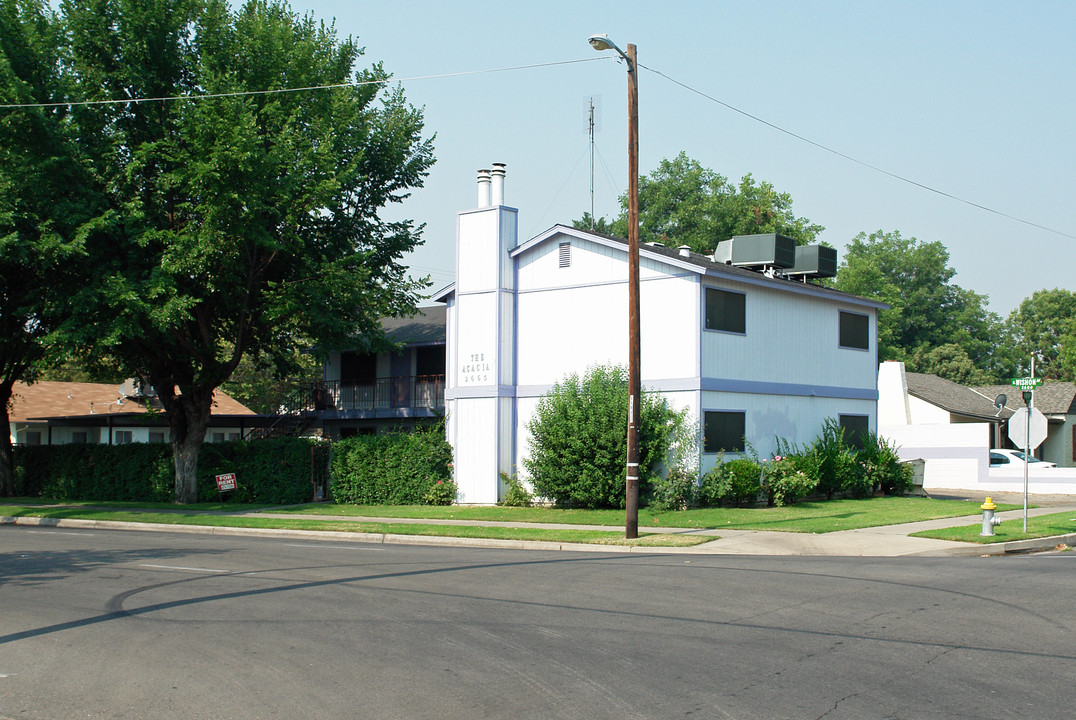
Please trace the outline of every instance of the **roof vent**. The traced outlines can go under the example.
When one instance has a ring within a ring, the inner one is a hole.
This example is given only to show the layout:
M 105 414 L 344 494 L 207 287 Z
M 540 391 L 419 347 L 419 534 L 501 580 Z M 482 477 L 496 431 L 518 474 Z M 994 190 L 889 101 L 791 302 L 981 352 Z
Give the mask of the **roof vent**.
M 682 245 L 678 247 L 679 255 L 683 257 L 690 257 L 691 253 L 691 248 L 687 245 Z

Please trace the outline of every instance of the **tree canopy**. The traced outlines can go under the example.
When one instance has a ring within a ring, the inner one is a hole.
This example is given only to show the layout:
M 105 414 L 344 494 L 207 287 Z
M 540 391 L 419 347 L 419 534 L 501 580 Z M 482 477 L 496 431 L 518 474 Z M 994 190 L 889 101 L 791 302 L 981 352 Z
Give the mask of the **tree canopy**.
M 775 232 L 791 237 L 802 245 L 810 242 L 825 228 L 793 214 L 791 195 L 779 192 L 768 181 L 756 182 L 750 174 L 743 177 L 738 186 L 681 152 L 674 160 L 663 159 L 654 173 L 639 180 L 640 240 L 661 242 L 670 246 L 688 245 L 695 252 L 711 254 L 718 242 L 739 235 Z M 595 221 L 596 231 L 627 237 L 627 194 L 620 198 L 621 214 L 609 224 L 602 218 Z M 573 222 L 574 227 L 590 229 L 591 219 L 588 212 L 582 219 Z
M 60 79 L 60 90 L 25 93 L 37 101 L 100 102 L 72 105 L 62 120 L 70 144 L 41 161 L 70 165 L 84 180 L 70 191 L 85 210 L 71 234 L 84 247 L 83 281 L 69 293 L 68 319 L 51 337 L 64 347 L 91 347 L 98 356 L 112 356 L 127 374 L 145 379 L 156 389 L 168 418 L 177 471 L 177 501 L 196 500 L 195 470 L 216 388 L 227 380 L 245 356 L 286 369 L 300 346 L 331 346 L 357 334 L 377 335 L 379 317 L 414 310 L 422 284 L 409 280 L 399 259 L 420 242 L 421 229 L 409 221 L 386 222 L 377 213 L 387 203 L 400 202 L 421 183 L 434 159 L 420 111 L 409 106 L 380 64 L 356 71 L 362 51 L 351 38 L 339 39 L 333 27 L 294 13 L 285 3 L 253 0 L 233 11 L 225 0 L 68 0 L 55 15 L 44 9 L 38 17 L 62 50 L 38 65 Z M 34 233 L 59 220 L 54 211 L 36 221 Z M 22 21 L 22 35 L 32 38 L 34 25 Z
M 1000 377 L 1010 371 L 1012 362 L 1004 326 L 999 317 L 986 309 L 987 297 L 961 287 L 951 282 L 956 273 L 949 263 L 948 251 L 941 242 L 922 242 L 913 237 L 903 238 L 898 230 L 886 233 L 880 230 L 869 235 L 860 232 L 847 246 L 835 280 L 837 289 L 886 302 L 891 308 L 879 312 L 878 337 L 879 360 L 903 360 L 910 370 L 935 373 L 958 382 L 970 379 L 983 382 Z
M 0 110 L 0 420 L 7 428 L 9 404 L 15 382 L 32 380 L 47 355 L 43 340 L 63 315 L 58 298 L 71 283 L 70 266 L 81 250 L 75 228 L 91 211 L 76 190 L 87 180 L 85 171 L 72 156 L 73 143 L 67 107 L 35 107 L 22 111 Z M 0 0 L 0 102 L 7 104 L 50 102 L 63 96 L 66 81 L 59 70 L 63 39 L 45 2 Z M 5 431 L 0 439 L 0 496 L 13 493 L 10 434 Z
M 1009 316 L 1008 321 L 1015 338 L 1021 372 L 1030 372 L 1030 360 L 1035 357 L 1035 376 L 1057 380 L 1076 381 L 1076 292 L 1057 288 L 1050 290 L 1039 290 L 1024 300 Z

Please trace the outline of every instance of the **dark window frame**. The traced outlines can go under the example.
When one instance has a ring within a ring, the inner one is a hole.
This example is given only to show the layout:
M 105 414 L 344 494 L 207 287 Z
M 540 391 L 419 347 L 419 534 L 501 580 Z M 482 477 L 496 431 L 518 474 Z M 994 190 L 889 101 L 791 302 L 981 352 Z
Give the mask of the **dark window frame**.
M 703 321 L 704 329 L 713 332 L 721 332 L 746 336 L 746 293 L 706 286 L 703 300 L 704 308 L 704 317 Z M 734 299 L 734 304 L 731 308 L 729 301 Z
M 865 350 L 870 350 L 870 323 L 868 315 L 841 310 L 839 310 L 839 347 L 848 349 Z M 862 327 L 857 327 L 862 320 Z M 855 326 L 850 325 L 854 320 Z
M 722 452 L 741 453 L 746 451 L 746 411 L 740 410 L 708 410 L 703 412 L 703 454 L 714 454 Z M 727 421 L 738 418 L 737 428 L 733 428 L 723 425 L 719 426 L 710 424 L 723 420 Z M 736 433 L 737 431 L 739 435 L 735 442 L 729 443 L 729 433 Z M 731 448 L 725 446 L 731 444 Z
M 868 435 L 870 431 L 870 416 L 865 414 L 855 413 L 838 414 L 838 424 L 844 431 L 844 441 L 846 445 L 858 449 L 863 449 Z M 852 427 L 846 420 L 856 419 L 856 425 L 860 425 L 859 420 L 862 420 L 862 427 Z

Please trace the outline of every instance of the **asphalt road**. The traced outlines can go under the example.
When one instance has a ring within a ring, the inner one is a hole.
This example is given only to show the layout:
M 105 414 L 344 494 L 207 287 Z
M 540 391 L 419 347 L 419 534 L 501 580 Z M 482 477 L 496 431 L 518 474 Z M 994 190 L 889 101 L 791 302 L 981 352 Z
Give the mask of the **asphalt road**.
M 1076 709 L 1076 553 L 986 558 L 792 558 L 538 552 L 0 526 L 0 718 L 439 718 L 587 718 L 917 718 L 1072 718 Z

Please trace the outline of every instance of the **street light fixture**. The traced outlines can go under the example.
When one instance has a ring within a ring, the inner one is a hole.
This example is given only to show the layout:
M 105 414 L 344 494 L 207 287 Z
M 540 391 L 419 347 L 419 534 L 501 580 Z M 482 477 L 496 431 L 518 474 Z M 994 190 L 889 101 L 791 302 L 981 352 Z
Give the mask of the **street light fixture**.
M 629 407 L 628 414 L 626 477 L 625 481 L 626 527 L 626 539 L 638 538 L 639 457 L 639 432 L 641 411 L 639 265 L 639 230 L 638 173 L 639 144 L 638 139 L 638 87 L 636 46 L 628 43 L 626 52 L 621 50 L 606 34 L 594 34 L 587 40 L 595 50 L 602 51 L 612 49 L 626 62 L 628 75 L 628 200 L 628 329 L 629 333 L 628 354 Z

